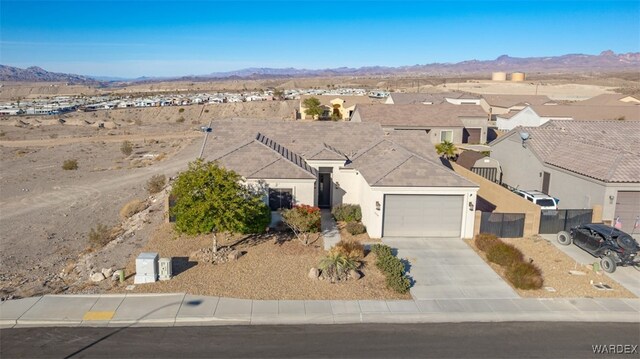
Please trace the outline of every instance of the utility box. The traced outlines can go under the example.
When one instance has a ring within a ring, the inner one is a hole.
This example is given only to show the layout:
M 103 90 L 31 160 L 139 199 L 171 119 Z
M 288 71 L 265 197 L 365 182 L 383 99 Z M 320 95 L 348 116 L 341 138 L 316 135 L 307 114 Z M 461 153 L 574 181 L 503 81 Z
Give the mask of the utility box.
M 134 284 L 152 283 L 157 281 L 158 275 L 158 260 L 159 256 L 158 253 L 150 252 L 142 252 L 136 259 L 136 274 L 134 278 Z
M 166 280 L 170 280 L 172 276 L 172 273 L 171 258 L 160 258 L 159 261 L 159 279 L 162 281 Z

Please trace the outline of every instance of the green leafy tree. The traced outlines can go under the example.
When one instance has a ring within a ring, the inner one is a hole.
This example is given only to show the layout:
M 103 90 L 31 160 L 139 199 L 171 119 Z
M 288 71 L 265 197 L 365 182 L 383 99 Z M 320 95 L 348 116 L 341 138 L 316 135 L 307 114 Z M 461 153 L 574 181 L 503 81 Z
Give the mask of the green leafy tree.
M 280 89 L 275 89 L 273 92 L 273 97 L 277 100 L 284 100 L 285 96 L 284 90 Z
M 269 224 L 271 213 L 269 208 L 263 201 L 264 194 L 262 190 L 248 186 L 236 172 L 219 167 L 215 162 L 207 162 L 199 159 L 189 164 L 189 169 L 178 176 L 173 186 L 171 195 L 176 199 L 175 205 L 172 209 L 171 215 L 176 217 L 176 231 L 193 235 L 214 232 L 214 251 L 218 250 L 216 232 L 229 233 L 263 233 Z
M 305 108 L 305 114 L 310 116 L 314 119 L 315 119 L 323 114 L 324 110 L 321 105 L 321 104 L 320 100 L 314 97 L 309 97 L 311 98 L 308 98 L 303 101 L 303 105 Z
M 453 159 L 456 157 L 456 153 L 457 149 L 455 145 L 453 143 L 446 141 L 436 145 L 435 147 L 438 154 L 448 159 Z

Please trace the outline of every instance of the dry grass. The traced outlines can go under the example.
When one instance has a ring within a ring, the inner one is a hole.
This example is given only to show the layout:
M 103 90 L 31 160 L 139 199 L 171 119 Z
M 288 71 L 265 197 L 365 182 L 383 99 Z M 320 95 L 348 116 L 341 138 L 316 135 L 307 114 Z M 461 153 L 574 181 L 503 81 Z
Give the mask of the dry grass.
M 381 239 L 373 239 L 369 237 L 368 233 L 365 233 L 357 235 L 351 235 L 346 229 L 347 223 L 341 221 L 337 223 L 341 238 L 346 241 L 357 241 L 364 244 L 377 243 L 381 243 Z
M 369 253 L 363 260 L 363 279 L 332 284 L 325 281 L 316 281 L 306 277 L 311 267 L 317 267 L 320 259 L 327 254 L 322 248 L 321 240 L 309 246 L 305 246 L 294 240 L 278 243 L 274 234 L 252 243 L 240 243 L 236 248 L 246 253 L 237 261 L 216 265 L 205 263 L 187 263 L 187 257 L 194 251 L 211 246 L 211 236 L 188 237 L 176 235 L 170 224 L 163 224 L 154 234 L 143 250 L 158 252 L 161 257 L 178 257 L 185 269 L 169 281 L 140 285 L 136 285 L 134 292 L 139 293 L 170 292 L 186 292 L 191 294 L 265 300 L 282 299 L 306 299 L 310 300 L 329 299 L 333 300 L 342 299 L 410 299 L 409 295 L 398 294 L 386 288 L 385 277 L 375 266 L 375 254 Z M 132 258 L 125 271 L 130 277 L 125 284 L 133 284 L 133 274 L 135 270 L 135 258 Z M 242 239 L 234 236 L 231 240 L 221 241 L 219 245 L 225 245 Z M 118 285 L 111 291 L 124 292 L 124 286 Z
M 130 201 L 123 206 L 119 212 L 119 214 L 122 219 L 126 219 L 143 210 L 147 207 L 146 206 L 145 202 L 139 199 L 135 199 Z
M 502 238 L 504 242 L 513 245 L 523 253 L 525 262 L 531 261 L 541 270 L 544 280 L 544 287 L 553 287 L 557 292 L 550 292 L 544 289 L 532 290 L 523 290 L 514 288 L 521 297 L 546 298 L 562 297 L 566 298 L 587 297 L 636 298 L 635 295 L 606 275 L 595 273 L 587 267 L 577 263 L 571 258 L 563 253 L 552 244 L 540 237 L 534 236 L 527 238 Z M 497 265 L 488 261 L 485 254 L 476 247 L 472 240 L 466 241 L 502 278 L 506 278 L 506 268 Z M 601 291 L 593 288 L 590 283 L 591 279 L 597 283 L 602 282 L 611 286 L 615 290 L 609 291 Z M 579 270 L 587 274 L 578 276 L 569 274 L 569 270 Z

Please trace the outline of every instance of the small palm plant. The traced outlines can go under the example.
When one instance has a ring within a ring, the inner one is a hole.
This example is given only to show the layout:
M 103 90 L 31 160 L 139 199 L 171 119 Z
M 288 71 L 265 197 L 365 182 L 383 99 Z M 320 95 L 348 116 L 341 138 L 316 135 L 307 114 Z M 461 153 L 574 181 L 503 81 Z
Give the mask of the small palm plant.
M 354 258 L 349 257 L 340 251 L 330 251 L 328 255 L 321 260 L 319 264 L 319 269 L 321 269 L 324 276 L 333 282 L 347 279 L 348 273 L 350 270 L 354 270 L 358 268 L 359 262 Z
M 443 142 L 435 146 L 437 153 L 442 156 L 448 159 L 454 159 L 456 155 L 457 148 L 456 147 L 453 143 L 446 141 Z

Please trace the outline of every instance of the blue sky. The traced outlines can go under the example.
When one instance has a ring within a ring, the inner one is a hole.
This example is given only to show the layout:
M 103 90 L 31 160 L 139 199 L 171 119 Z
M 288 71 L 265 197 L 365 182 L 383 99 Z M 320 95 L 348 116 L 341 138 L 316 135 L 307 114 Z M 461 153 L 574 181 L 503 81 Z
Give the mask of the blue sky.
M 132 77 L 201 74 L 252 67 L 296 67 L 301 68 L 356 67 L 374 65 L 398 66 L 439 62 L 455 62 L 472 59 L 493 59 L 503 54 L 518 57 L 559 55 L 569 53 L 597 54 L 607 48 L 617 52 L 640 52 L 640 1 L 415 1 L 411 2 L 391 1 L 240 1 L 232 2 L 216 1 L 182 2 L 162 1 L 0 1 L 0 63 L 20 67 L 36 65 L 51 71 L 91 75 Z

